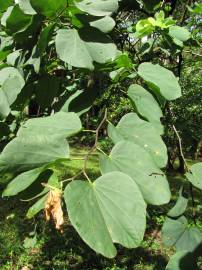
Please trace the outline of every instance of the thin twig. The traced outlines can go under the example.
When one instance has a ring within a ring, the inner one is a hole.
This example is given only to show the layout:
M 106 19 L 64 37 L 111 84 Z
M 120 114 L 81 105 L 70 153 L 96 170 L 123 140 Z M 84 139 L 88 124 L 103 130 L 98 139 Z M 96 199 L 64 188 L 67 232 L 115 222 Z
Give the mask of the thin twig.
M 77 174 L 70 178 L 66 179 L 60 182 L 63 183 L 73 181 L 75 179 L 81 174 L 82 174 L 83 171 L 78 172 Z
M 189 172 L 189 169 L 183 153 L 182 148 L 182 142 L 178 132 L 174 124 L 173 126 L 172 126 L 175 133 L 178 139 L 180 151 L 180 154 L 183 160 L 184 164 L 186 168 L 186 171 Z
M 173 129 L 178 139 L 180 151 L 180 154 L 183 160 L 186 170 L 186 172 L 192 173 L 191 172 L 188 166 L 183 153 L 182 148 L 182 142 L 179 134 L 175 126 L 173 124 Z M 195 203 L 193 191 L 193 187 L 191 183 L 189 183 L 190 195 L 191 195 L 192 205 L 192 215 L 195 225 L 196 223 L 196 218 L 195 207 Z
M 107 110 L 106 108 L 104 116 L 102 120 L 99 125 L 95 131 L 95 135 L 96 135 L 95 139 L 95 143 L 94 144 L 86 155 L 84 159 L 83 173 L 85 177 L 86 177 L 89 182 L 91 182 L 86 172 L 87 168 L 87 163 L 91 154 L 97 149 L 98 140 L 99 136 L 99 132 L 104 123 L 106 122 L 107 118 Z

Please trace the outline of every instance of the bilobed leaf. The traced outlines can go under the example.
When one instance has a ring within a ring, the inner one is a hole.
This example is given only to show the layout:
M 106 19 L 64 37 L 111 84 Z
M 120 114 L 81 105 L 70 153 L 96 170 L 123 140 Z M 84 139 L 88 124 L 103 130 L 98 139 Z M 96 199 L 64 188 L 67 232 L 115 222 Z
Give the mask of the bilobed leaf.
M 139 118 L 136 113 L 129 113 L 122 117 L 122 118 L 116 127 L 116 131 L 113 131 L 113 127 L 111 125 L 111 129 L 108 130 L 109 136 L 113 141 L 115 143 L 121 140 L 128 140 L 137 144 L 144 148 L 149 153 L 150 153 L 158 167 L 161 168 L 165 167 L 167 163 L 167 150 L 165 145 L 161 137 L 152 124 Z
M 106 16 L 110 15 L 118 9 L 118 0 L 83 0 L 81 1 L 75 0 L 75 3 L 76 7 L 85 12 L 91 15 L 98 16 Z
M 116 249 L 113 243 L 118 243 L 126 247 L 131 248 L 137 247 L 142 241 L 145 229 L 146 215 L 146 206 L 138 187 L 130 177 L 120 172 L 111 172 L 97 179 L 94 183 L 90 183 L 82 181 L 75 181 L 69 184 L 65 189 L 64 196 L 70 220 L 72 224 L 82 238 L 91 248 L 105 256 L 111 258 L 116 255 Z
M 24 123 L 18 132 L 18 136 L 22 138 L 23 137 L 31 135 L 33 136 L 36 135 L 36 136 L 42 133 L 43 136 L 59 136 L 65 138 L 74 134 L 80 131 L 82 126 L 81 127 L 81 122 L 79 118 L 76 113 L 71 113 L 59 112 L 55 114 L 47 117 L 31 119 Z
M 85 68 L 90 69 L 94 69 L 93 63 L 94 61 L 100 63 L 104 63 L 115 58 L 117 53 L 116 47 L 109 37 L 104 34 L 100 31 L 92 27 L 93 28 L 88 28 L 82 29 L 78 31 L 75 29 L 68 29 L 70 30 L 61 29 L 57 31 L 56 42 L 56 50 L 58 54 L 60 59 L 69 64 L 75 67 Z
M 67 8 L 67 1 L 65 0 L 30 0 L 31 5 L 37 12 L 38 13 L 43 15 L 47 17 L 56 17 L 58 13 L 59 13 L 65 9 L 66 6 Z
M 171 71 L 157 64 L 153 64 L 148 62 L 145 62 L 140 65 L 138 69 L 138 73 L 148 84 L 152 89 L 154 93 L 155 94 L 156 94 L 160 93 L 165 99 L 169 100 L 173 100 L 179 98 L 181 95 L 181 89 L 178 80 Z
M 191 183 L 196 187 L 202 190 L 202 163 L 197 163 L 193 165 L 192 165 L 190 169 L 190 172 L 186 174 L 186 176 Z
M 177 219 L 173 219 L 167 218 L 165 222 L 164 223 L 162 230 L 163 243 L 167 246 L 169 247 L 174 246 L 176 247 L 177 251 L 181 251 L 185 250 L 189 252 L 191 252 L 195 250 L 202 242 L 202 232 L 196 227 L 190 227 L 187 220 L 183 215 L 182 217 L 181 217 Z
M 131 99 L 136 109 L 139 114 L 150 122 L 156 129 L 161 135 L 163 132 L 163 127 L 160 120 L 163 115 L 160 107 L 158 103 L 154 97 L 146 90 L 141 86 L 136 84 L 130 86 L 128 91 L 128 95 Z
M 27 188 L 28 187 L 34 182 L 42 171 L 42 168 L 37 168 L 23 173 L 19 175 L 10 182 L 6 188 L 3 193 L 3 196 L 12 196 L 16 195 Z
M 105 174 L 112 171 L 120 171 L 130 176 L 133 180 L 138 186 L 146 202 L 150 204 L 157 205 L 168 203 L 170 199 L 170 191 L 168 183 L 166 178 L 162 171 L 156 166 L 152 158 L 147 151 L 132 142 L 126 141 L 121 141 L 115 145 L 110 154 L 109 157 L 102 155 L 100 158 L 100 164 L 101 172 Z

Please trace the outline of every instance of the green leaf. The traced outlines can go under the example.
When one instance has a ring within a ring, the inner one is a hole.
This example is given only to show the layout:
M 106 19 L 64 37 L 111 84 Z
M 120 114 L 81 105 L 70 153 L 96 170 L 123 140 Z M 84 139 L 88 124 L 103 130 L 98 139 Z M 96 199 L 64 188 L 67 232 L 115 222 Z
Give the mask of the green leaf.
M 172 256 L 165 270 L 199 270 L 199 268 L 197 265 L 196 259 L 195 259 L 193 255 L 186 251 L 180 251 L 178 252 Z
M 16 195 L 27 188 L 28 187 L 35 181 L 42 171 L 42 168 L 37 168 L 23 173 L 19 175 L 10 182 L 6 188 L 3 193 L 3 196 L 12 196 Z
M 33 237 L 26 237 L 24 240 L 23 247 L 26 249 L 30 249 L 35 247 L 37 243 L 37 239 L 36 235 Z
M 88 111 L 93 105 L 93 104 L 96 99 L 100 94 L 100 90 L 99 88 L 95 89 L 94 87 L 90 87 L 83 90 L 78 90 L 74 93 L 66 100 L 61 109 L 61 111 L 68 112 L 75 112 L 79 115 L 81 115 Z
M 117 11 L 118 7 L 118 0 L 83 0 L 81 1 L 75 1 L 75 3 L 76 7 L 85 12 L 91 15 L 98 16 L 107 16 L 112 14 L 112 13 Z
M 6 22 L 12 11 L 14 7 L 15 6 L 12 6 L 8 7 L 9 8 L 5 11 L 7 12 L 4 12 L 1 18 L 1 25 L 5 27 L 6 27 Z
M 42 133 L 40 130 L 40 135 L 38 134 L 34 135 L 30 133 L 26 136 L 21 136 L 14 139 L 9 143 L 6 146 L 0 156 L 0 172 L 14 172 L 12 171 L 20 172 L 33 169 L 44 165 L 54 161 L 58 159 L 65 158 L 65 159 L 69 158 L 69 149 L 67 141 L 63 137 L 56 135 L 50 135 L 48 136 L 43 134 L 44 129 Z
M 146 206 L 139 190 L 137 186 L 129 176 L 119 172 L 112 172 L 100 177 L 93 184 L 82 181 L 75 181 L 69 184 L 65 190 L 64 195 L 65 200 L 70 220 L 72 224 L 85 242 L 93 249 L 97 252 L 107 257 L 111 258 L 116 255 L 116 249 L 113 243 L 118 243 L 129 248 L 134 248 L 140 245 L 144 235 L 146 218 Z
M 154 97 L 149 92 L 139 85 L 135 84 L 130 86 L 128 91 L 128 95 L 131 99 L 134 105 L 137 112 L 143 117 L 151 123 L 161 135 L 163 132 L 163 127 L 160 120 L 163 115 L 160 107 L 158 103 Z
M 12 6 L 14 3 L 14 1 L 12 0 L 0 0 L 0 11 L 6 11 L 8 7 Z
M 50 18 L 51 17 L 57 17 L 57 13 L 58 14 L 64 10 L 67 5 L 67 1 L 65 0 L 56 0 L 58 1 L 52 0 L 30 0 L 31 5 L 37 12 L 38 13 Z
M 187 41 L 191 36 L 190 32 L 184 27 L 176 26 L 171 26 L 169 29 L 169 35 L 173 38 L 179 40 L 183 42 Z
M 90 22 L 90 26 L 94 27 L 105 33 L 107 33 L 111 31 L 114 27 L 115 26 L 115 22 L 111 17 L 107 16 L 106 17 Z
M 31 25 L 32 21 L 32 16 L 27 14 L 24 14 L 22 10 L 20 9 L 19 5 L 15 5 L 12 10 L 9 16 L 6 21 L 6 29 L 9 33 L 13 34 L 21 32 L 25 30 Z
M 174 207 L 169 211 L 167 215 L 170 217 L 175 218 L 181 216 L 185 211 L 187 207 L 188 203 L 188 199 L 183 196 L 182 191 L 183 190 L 181 187 L 178 199 Z
M 139 20 L 136 25 L 135 28 L 136 31 L 135 34 L 136 37 L 139 38 L 149 35 L 155 30 L 155 25 L 151 23 L 151 20 L 147 19 L 142 19 L 144 20 Z M 149 18 L 152 19 L 154 18 Z
M 17 135 L 22 138 L 22 137 L 38 135 L 43 131 L 42 134 L 44 136 L 58 136 L 64 138 L 66 138 L 80 131 L 82 127 L 81 122 L 79 118 L 76 113 L 71 113 L 59 112 L 47 117 L 31 119 L 24 123 L 19 130 Z
M 0 171 L 8 171 L 12 170 L 21 171 L 29 170 L 43 165 L 54 161 L 58 159 L 69 158 L 69 151 L 68 144 L 65 138 L 72 135 L 81 130 L 81 123 L 79 117 L 74 113 L 69 113 L 59 112 L 54 115 L 48 117 L 42 118 L 31 119 L 24 123 L 17 133 L 17 137 L 10 142 L 4 149 L 0 157 Z
M 167 246 L 169 247 L 174 246 L 176 247 L 177 251 L 181 251 L 186 250 L 190 252 L 194 251 L 202 242 L 202 234 L 198 228 L 196 227 L 190 227 L 188 224 L 187 219 L 183 216 L 175 220 L 168 218 L 166 220 L 163 226 L 162 231 L 163 243 Z
M 202 163 L 197 163 L 193 165 L 192 165 L 190 169 L 190 173 L 187 173 L 186 176 L 191 183 L 196 187 L 202 190 Z
M 32 7 L 30 3 L 30 0 L 18 0 L 19 6 L 21 10 L 22 10 L 24 14 L 33 15 L 37 14 L 36 13 L 36 12 Z
M 39 50 L 41 56 L 44 52 L 45 52 L 49 42 L 50 41 L 55 27 L 55 23 L 53 23 L 47 26 L 41 31 L 37 45 Z
M 0 118 L 5 119 L 3 118 L 7 117 L 10 112 L 10 106 L 13 104 L 24 85 L 25 83 L 23 78 L 16 68 L 9 67 L 3 68 L 5 69 L 0 70 Z
M 167 163 L 167 150 L 165 145 L 160 135 L 155 129 L 152 124 L 139 118 L 136 113 L 129 113 L 122 117 L 115 129 L 111 125 L 111 129 L 108 130 L 109 136 L 113 141 L 115 143 L 121 140 L 128 140 L 135 143 L 139 145 L 143 148 L 150 153 L 158 167 L 161 168 L 165 167 Z
M 196 13 L 197 14 L 201 14 L 202 12 L 202 3 L 195 3 L 195 5 L 193 9 L 192 8 L 192 12 Z
M 147 82 L 154 92 L 154 94 L 156 94 L 160 93 L 165 99 L 169 100 L 173 100 L 179 98 L 181 95 L 181 89 L 177 79 L 171 71 L 157 64 L 153 64 L 148 62 L 141 64 L 138 69 L 138 73 L 140 77 L 141 77 Z
M 15 50 L 14 52 L 10 53 L 7 57 L 7 64 L 11 65 L 12 66 L 16 66 L 21 55 L 22 50 Z
M 44 209 L 46 200 L 47 198 L 47 194 L 45 195 L 41 198 L 29 208 L 27 213 L 26 216 L 29 219 L 33 218 L 35 215 L 43 209 Z
M 115 145 L 109 156 L 110 157 L 102 155 L 100 158 L 100 164 L 101 172 L 105 174 L 111 171 L 120 171 L 129 175 L 139 187 L 142 193 L 143 197 L 147 203 L 155 205 L 159 205 L 167 203 L 170 201 L 170 191 L 168 183 L 166 178 L 163 172 L 157 167 L 149 154 L 144 149 L 137 145 L 131 142 L 127 141 L 121 141 Z
M 69 64 L 75 67 L 86 68 L 91 70 L 94 68 L 93 63 L 94 61 L 100 63 L 104 63 L 116 57 L 116 51 L 117 53 L 116 47 L 113 43 L 110 38 L 98 30 L 94 28 L 84 28 L 78 31 L 75 29 L 71 29 L 67 30 L 63 29 L 57 31 L 56 42 L 56 50 L 58 54 L 60 59 Z

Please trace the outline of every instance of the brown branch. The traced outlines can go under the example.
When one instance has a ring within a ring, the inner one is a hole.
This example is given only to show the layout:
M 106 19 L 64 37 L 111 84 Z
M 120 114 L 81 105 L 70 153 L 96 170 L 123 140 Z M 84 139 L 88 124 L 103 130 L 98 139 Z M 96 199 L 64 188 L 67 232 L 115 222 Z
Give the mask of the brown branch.
M 104 123 L 106 122 L 107 118 L 107 110 L 106 108 L 104 116 L 102 120 L 99 125 L 95 131 L 95 135 L 96 135 L 94 144 L 86 155 L 84 159 L 83 173 L 85 177 L 86 177 L 89 182 L 91 182 L 86 172 L 87 168 L 87 163 L 91 154 L 97 149 L 99 134 L 99 132 Z
M 179 147 L 181 158 L 182 158 L 187 172 L 189 172 L 189 169 L 183 153 L 182 148 L 182 142 L 178 132 L 174 124 L 173 126 L 172 126 L 175 133 L 178 139 Z

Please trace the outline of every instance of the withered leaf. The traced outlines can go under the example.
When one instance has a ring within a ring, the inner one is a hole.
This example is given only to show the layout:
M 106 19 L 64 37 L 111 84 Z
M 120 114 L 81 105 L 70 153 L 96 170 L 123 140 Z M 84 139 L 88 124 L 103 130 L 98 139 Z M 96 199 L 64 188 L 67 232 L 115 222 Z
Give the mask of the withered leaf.
M 63 213 L 61 205 L 61 196 L 62 194 L 60 190 L 52 189 L 49 192 L 47 199 L 45 203 L 45 212 L 46 220 L 48 221 L 52 218 L 54 221 L 56 229 L 61 230 L 61 226 L 63 225 L 64 221 Z

